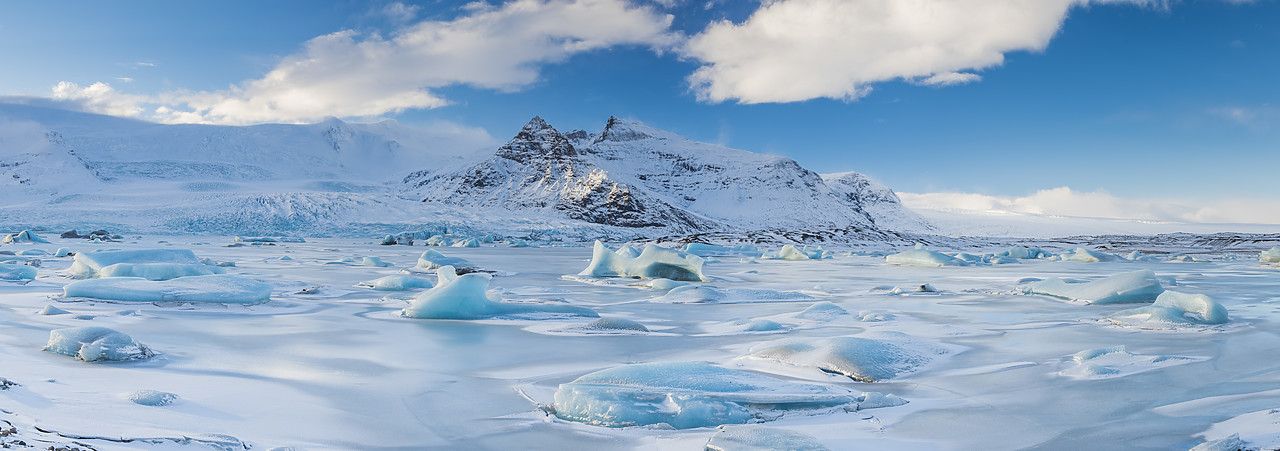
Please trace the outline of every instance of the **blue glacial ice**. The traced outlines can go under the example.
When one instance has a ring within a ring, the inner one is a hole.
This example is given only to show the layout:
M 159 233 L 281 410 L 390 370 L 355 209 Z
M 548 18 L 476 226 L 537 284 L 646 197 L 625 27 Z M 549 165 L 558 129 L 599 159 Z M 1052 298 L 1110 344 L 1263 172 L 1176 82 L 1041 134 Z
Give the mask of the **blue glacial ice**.
M 815 437 L 800 432 L 784 429 L 767 427 L 756 425 L 724 425 L 719 427 L 719 431 L 712 436 L 705 446 L 705 451 L 773 451 L 777 450 L 798 451 L 829 451 L 827 447 Z
M 471 273 L 457 276 L 454 268 L 449 265 L 437 269 L 438 280 L 433 288 L 417 295 L 408 307 L 402 310 L 402 316 L 423 319 L 448 319 L 469 320 L 508 316 L 539 315 L 598 317 L 597 313 L 588 308 L 568 305 L 511 303 L 500 301 L 495 294 L 494 299 L 490 299 L 487 288 L 492 276 L 484 273 Z
M 923 246 L 917 245 L 917 248 L 903 252 L 889 255 L 885 257 L 886 263 L 895 265 L 908 266 L 941 267 L 944 266 L 964 266 L 968 264 L 967 262 L 938 252 L 924 249 Z
M 663 278 L 680 281 L 708 281 L 701 271 L 705 260 L 698 256 L 649 244 L 637 256 L 623 255 L 621 251 L 615 252 L 599 241 L 595 241 L 591 263 L 578 275 L 596 277 L 623 277 L 656 279 Z
M 137 302 L 196 302 L 253 304 L 268 301 L 272 291 L 271 285 L 238 275 L 219 274 L 217 275 L 189 276 L 160 281 L 156 281 L 135 277 L 117 277 L 83 280 L 64 285 L 64 297 L 83 297 L 107 300 Z
M 38 271 L 35 267 L 27 265 L 7 263 L 0 263 L 0 280 L 33 280 L 36 278 Z
M 803 260 L 820 259 L 824 258 L 824 251 L 820 249 L 796 248 L 794 245 L 786 244 L 776 253 L 775 259 L 790 260 Z
M 432 288 L 434 285 L 432 281 L 428 279 L 419 277 L 404 275 L 389 275 L 380 278 L 359 283 L 358 286 L 369 288 L 380 291 L 405 291 L 420 288 Z
M 1114 262 L 1123 260 L 1124 259 L 1114 254 L 1100 252 L 1084 248 L 1077 248 L 1073 251 L 1066 251 L 1059 255 L 1062 261 L 1067 261 L 1087 263 L 1106 262 Z
M 124 361 L 145 359 L 154 356 L 153 352 L 145 346 L 136 342 L 127 335 L 109 328 L 92 326 L 57 329 L 51 331 L 48 343 L 43 349 L 45 351 L 70 356 L 88 362 L 111 361 Z
M 608 427 L 666 425 L 678 429 L 709 427 L 727 424 L 743 424 L 779 418 L 788 412 L 840 408 L 851 411 L 861 408 L 886 407 L 906 403 L 898 397 L 876 393 L 856 393 L 840 387 L 790 382 L 771 377 L 692 362 L 663 362 L 623 365 L 586 374 L 571 382 L 560 385 L 554 396 L 553 412 L 561 419 Z
M 1103 279 L 1080 283 L 1069 283 L 1057 277 L 1032 283 L 1023 288 L 1026 293 L 1045 295 L 1067 300 L 1098 304 L 1137 303 L 1153 301 L 1165 290 L 1152 270 L 1145 269 L 1136 271 L 1117 274 Z
M 192 251 L 184 249 L 145 249 L 143 250 L 113 250 L 77 253 L 71 266 L 68 270 L 68 274 L 75 278 L 114 277 L 139 277 L 151 280 L 165 280 L 179 277 L 221 274 L 226 271 L 220 267 L 207 265 L 201 262 Z
M 1259 252 L 1259 262 L 1265 264 L 1280 265 L 1280 247 L 1272 247 L 1271 249 Z
M 753 346 L 748 355 L 752 358 L 770 360 L 791 365 L 816 368 L 825 372 L 843 375 L 860 382 L 876 382 L 888 380 L 913 372 L 948 351 L 943 348 L 919 341 L 900 333 L 886 333 L 882 339 L 855 337 L 835 337 L 823 339 L 790 339 Z
M 1228 322 L 1228 312 L 1225 307 L 1203 294 L 1191 294 L 1172 291 L 1165 291 L 1158 296 L 1152 305 L 1117 312 L 1107 317 L 1109 321 L 1122 325 L 1151 329 L 1171 329 L 1183 326 L 1212 325 L 1224 324 Z
M 1006 257 L 1017 259 L 1038 259 L 1050 257 L 1049 253 L 1039 248 L 1018 246 L 1013 246 L 995 256 Z

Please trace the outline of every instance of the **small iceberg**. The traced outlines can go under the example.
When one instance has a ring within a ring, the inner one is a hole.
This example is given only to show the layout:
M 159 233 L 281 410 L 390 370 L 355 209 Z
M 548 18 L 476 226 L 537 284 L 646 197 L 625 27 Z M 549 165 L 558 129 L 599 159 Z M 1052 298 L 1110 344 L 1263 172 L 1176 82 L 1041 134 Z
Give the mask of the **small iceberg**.
M 1173 329 L 1181 327 L 1225 324 L 1229 321 L 1227 309 L 1204 294 L 1190 294 L 1172 291 L 1165 291 L 1158 296 L 1153 305 L 1120 311 L 1107 317 L 1108 320 L 1120 325 L 1151 329 Z
M 448 257 L 435 250 L 426 250 L 419 258 L 416 267 L 430 270 L 448 266 L 458 269 L 473 269 L 477 267 L 465 259 L 457 257 Z
M 963 260 L 937 252 L 924 249 L 922 245 L 917 245 L 915 249 L 899 253 L 886 256 L 885 259 L 886 263 L 895 265 L 906 266 L 940 267 L 945 266 L 964 266 L 969 264 Z
M 1259 261 L 1263 264 L 1280 265 L 1280 247 L 1272 247 L 1270 250 L 1259 252 Z
M 945 349 L 917 341 L 902 333 L 887 333 L 884 340 L 856 337 L 836 337 L 816 340 L 808 339 L 793 339 L 759 345 L 750 350 L 748 357 L 775 361 L 786 364 L 816 368 L 825 372 L 843 375 L 860 382 L 876 382 L 888 380 L 915 371 L 920 367 L 932 361 L 935 357 L 947 353 Z
M 1123 260 L 1123 258 L 1113 254 L 1105 253 L 1083 248 L 1077 248 L 1073 251 L 1069 251 L 1063 252 L 1060 256 L 1062 261 L 1067 261 L 1087 263 L 1106 262 L 1114 262 Z
M 1139 270 L 1120 274 L 1091 282 L 1077 283 L 1069 283 L 1057 277 L 1032 283 L 1023 288 L 1026 293 L 1045 295 L 1067 300 L 1098 304 L 1136 303 L 1153 301 L 1165 290 L 1152 270 Z
M 647 327 L 640 323 L 632 320 L 621 318 L 601 318 L 590 323 L 567 327 L 558 330 L 562 332 L 573 332 L 595 334 L 642 333 L 651 332 Z
M 38 271 L 34 266 L 6 263 L 0 263 L 0 280 L 34 280 L 37 276 Z
M 820 321 L 824 322 L 833 320 L 842 316 L 849 315 L 848 311 L 836 304 L 829 301 L 821 301 L 813 304 L 804 310 L 796 314 L 794 318 L 815 321 Z
M 1049 253 L 1039 248 L 1018 246 L 1013 246 L 1008 249 L 995 255 L 999 257 L 1006 257 L 1016 259 L 1038 259 L 1050 257 Z
M 801 260 L 822 259 L 824 256 L 824 251 L 821 249 L 796 248 L 793 244 L 786 244 L 777 252 L 776 259 L 789 260 Z
M 28 230 L 24 230 L 18 233 L 5 235 L 0 241 L 5 244 L 24 244 L 39 243 L 48 244 L 49 241 Z
M 237 275 L 220 274 L 218 275 L 190 276 L 161 281 L 154 281 L 143 278 L 131 277 L 119 277 L 83 280 L 64 285 L 64 297 L 82 297 L 116 301 L 139 302 L 196 302 L 252 304 L 268 301 L 273 287 L 268 284 Z
M 790 382 L 766 376 L 691 362 L 664 362 L 623 365 L 587 374 L 560 386 L 556 392 L 551 410 L 561 419 L 606 427 L 665 425 L 678 429 L 718 426 L 726 424 L 742 424 L 779 418 L 789 412 L 840 408 L 848 411 L 905 404 L 895 396 L 876 393 L 856 393 L 840 387 Z
M 595 241 L 593 248 L 593 255 L 590 264 L 578 275 L 596 277 L 623 277 L 656 279 L 663 278 L 679 281 L 705 282 L 709 280 L 702 274 L 703 259 L 698 256 L 649 244 L 635 257 L 611 250 L 600 241 Z
M 457 276 L 454 267 L 444 266 L 437 270 L 438 279 L 434 287 L 417 295 L 408 307 L 402 310 L 402 316 L 423 319 L 447 319 L 470 320 L 516 315 L 545 314 L 565 316 L 598 317 L 597 313 L 589 308 L 567 305 L 529 304 L 500 302 L 500 299 L 489 299 L 487 288 L 492 276 L 484 273 L 471 273 Z
M 178 277 L 221 274 L 226 271 L 220 267 L 207 265 L 201 262 L 192 251 L 184 249 L 147 249 L 145 250 L 115 250 L 77 253 L 68 272 L 73 278 L 118 277 L 138 277 L 150 280 L 166 280 Z
M 42 350 L 73 357 L 87 362 L 140 360 L 152 357 L 154 353 L 147 347 L 136 342 L 126 334 L 104 327 L 77 327 L 52 330 L 48 343 Z
M 360 282 L 357 286 L 374 289 L 380 291 L 405 291 L 420 288 L 432 288 L 434 285 L 431 280 L 425 278 L 403 275 L 391 275 L 364 282 Z
M 700 243 L 688 243 L 682 249 L 684 252 L 702 257 L 721 256 L 750 256 L 757 257 L 761 255 L 760 249 L 753 245 L 725 246 Z
M 387 262 L 382 261 L 380 257 L 363 257 L 361 264 L 361 266 L 374 267 L 388 267 L 393 265 Z

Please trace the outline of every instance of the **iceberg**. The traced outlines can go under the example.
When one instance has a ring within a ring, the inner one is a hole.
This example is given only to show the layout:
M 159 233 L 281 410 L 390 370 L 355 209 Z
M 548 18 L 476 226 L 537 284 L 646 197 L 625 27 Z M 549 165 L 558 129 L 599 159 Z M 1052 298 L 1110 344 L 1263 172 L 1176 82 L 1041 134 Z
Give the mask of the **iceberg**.
M 843 375 L 860 382 L 877 382 L 892 379 L 900 375 L 912 372 L 931 361 L 933 356 L 944 354 L 945 350 L 916 342 L 904 334 L 892 333 L 887 340 L 856 337 L 836 337 L 817 340 L 807 339 L 793 339 L 759 345 L 752 348 L 747 356 L 754 358 L 771 360 L 787 364 L 817 368 L 825 372 Z
M 1120 257 L 1113 254 L 1105 253 L 1083 248 L 1077 248 L 1073 251 L 1066 251 L 1061 254 L 1061 261 L 1068 261 L 1088 263 L 1103 262 L 1114 262 L 1124 260 Z
M 435 285 L 429 279 L 418 277 L 403 275 L 391 275 L 368 281 L 360 282 L 357 286 L 374 289 L 380 291 L 404 291 L 419 288 L 431 288 Z
M 889 255 L 885 257 L 886 263 L 890 264 L 906 266 L 943 267 L 944 266 L 964 266 L 968 264 L 965 261 L 937 252 L 924 249 L 922 245 L 917 245 L 915 249 L 910 250 L 903 252 Z
M 821 249 L 817 249 L 811 250 L 806 248 L 802 249 L 796 248 L 794 245 L 786 244 L 778 251 L 776 258 L 784 260 L 799 260 L 822 259 L 824 256 L 824 251 Z
M 462 247 L 473 248 L 480 247 L 480 241 L 474 238 L 468 238 L 455 242 L 450 247 Z
M 466 270 L 475 268 L 475 265 L 464 259 L 457 257 L 448 257 L 434 250 L 427 250 L 420 256 L 416 267 L 426 269 L 437 269 L 447 266 Z
M 1260 263 L 1267 264 L 1280 264 L 1280 247 L 1272 247 L 1270 250 L 1259 252 L 1259 259 Z
M 648 286 L 651 290 L 668 292 L 677 287 L 690 285 L 690 282 L 675 281 L 670 279 L 660 278 L 651 280 L 648 284 Z
M 58 248 L 55 252 L 54 257 L 64 257 L 69 255 L 73 255 L 73 252 L 69 249 L 64 247 L 62 248 Z
M 136 342 L 127 335 L 109 328 L 92 326 L 51 330 L 48 343 L 42 350 L 49 352 L 70 356 L 87 362 L 140 360 L 152 357 L 154 353 L 147 347 Z
M 1156 298 L 1154 305 L 1121 311 L 1111 315 L 1106 319 L 1121 325 L 1131 325 L 1146 328 L 1170 328 L 1182 325 L 1213 325 L 1228 323 L 1228 313 L 1225 307 L 1203 294 L 1190 294 L 1172 291 L 1165 291 Z
M 54 306 L 50 304 L 45 307 L 36 313 L 39 315 L 43 315 L 48 316 L 58 315 L 71 314 L 71 312 Z
M 387 262 L 382 261 L 380 257 L 363 257 L 361 264 L 361 266 L 378 267 L 388 267 L 393 265 Z
M 590 373 L 557 387 L 551 409 L 560 419 L 607 427 L 627 427 L 665 424 L 677 429 L 709 427 L 727 424 L 744 424 L 764 419 L 774 419 L 790 411 L 842 408 L 852 411 L 861 408 L 881 407 L 879 403 L 860 404 L 880 397 L 865 393 L 860 395 L 840 387 L 789 382 L 766 376 L 691 362 L 664 362 L 623 365 Z
M 83 297 L 107 300 L 135 302 L 196 302 L 252 304 L 268 301 L 272 291 L 271 285 L 238 275 L 219 274 L 217 275 L 187 276 L 161 281 L 154 281 L 137 277 L 117 277 L 83 280 L 64 285 L 64 297 Z
M 34 280 L 37 275 L 38 271 L 34 266 L 8 263 L 0 263 L 0 280 Z
M 621 255 L 611 250 L 600 241 L 595 241 L 593 248 L 593 255 L 590 264 L 578 275 L 597 277 L 624 277 L 657 279 L 664 278 L 679 281 L 689 281 L 704 282 L 709 280 L 702 274 L 703 259 L 697 256 L 649 244 L 635 257 Z
M 702 257 L 719 256 L 760 256 L 761 252 L 758 247 L 751 245 L 727 246 L 716 245 L 700 243 L 688 243 L 682 249 L 684 252 Z
M 1153 301 L 1165 290 L 1152 270 L 1139 270 L 1119 274 L 1095 281 L 1082 283 L 1069 283 L 1057 277 L 1032 283 L 1023 289 L 1026 293 L 1045 295 L 1068 300 L 1097 304 L 1136 303 Z
M 1050 254 L 1039 248 L 1018 246 L 1014 246 L 996 255 L 1000 257 L 1005 257 L 1017 259 L 1034 259 L 1047 258 Z
M 195 255 L 192 251 L 184 249 L 147 249 L 145 250 L 114 250 L 77 253 L 68 271 L 73 278 L 118 277 L 140 277 L 152 280 L 165 280 L 177 277 L 220 274 L 226 271 L 221 268 L 204 264 Z
M 548 314 L 567 316 L 598 317 L 597 313 L 589 308 L 567 305 L 524 304 L 500 302 L 490 299 L 486 291 L 492 275 L 483 273 L 473 273 L 458 275 L 453 267 L 445 266 L 437 269 L 438 280 L 433 288 L 417 295 L 408 307 L 402 310 L 402 316 L 423 319 L 448 319 L 471 320 L 513 315 Z
M 24 230 L 18 233 L 5 235 L 0 241 L 5 244 L 41 243 L 48 244 L 49 241 L 28 230 Z
M 830 451 L 827 447 L 811 435 L 784 429 L 766 427 L 755 425 L 723 425 L 709 440 L 705 446 L 705 451 L 773 451 L 777 450 L 798 451 Z

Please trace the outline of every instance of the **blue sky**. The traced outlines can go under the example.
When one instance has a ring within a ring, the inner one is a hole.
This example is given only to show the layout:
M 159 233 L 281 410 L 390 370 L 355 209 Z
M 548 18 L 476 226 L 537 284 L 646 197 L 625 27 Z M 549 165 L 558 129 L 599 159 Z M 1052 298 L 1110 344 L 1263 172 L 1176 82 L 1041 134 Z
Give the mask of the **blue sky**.
M 1280 1 L 896 0 L 776 0 L 772 2 L 683 0 L 494 0 L 485 5 L 445 1 L 397 2 L 232 1 L 6 2 L 0 5 L 0 51 L 9 69 L 0 72 L 0 95 L 55 97 L 76 108 L 161 121 L 233 123 L 305 122 L 332 115 L 364 120 L 386 117 L 417 126 L 444 122 L 482 128 L 503 142 L 534 114 L 562 129 L 599 129 L 610 114 L 628 117 L 696 139 L 753 151 L 787 156 L 818 172 L 860 171 L 907 193 L 969 193 L 999 205 L 1034 203 L 1038 191 L 1067 186 L 1073 193 L 1152 202 L 1189 208 L 1232 202 L 1269 202 L 1280 198 Z

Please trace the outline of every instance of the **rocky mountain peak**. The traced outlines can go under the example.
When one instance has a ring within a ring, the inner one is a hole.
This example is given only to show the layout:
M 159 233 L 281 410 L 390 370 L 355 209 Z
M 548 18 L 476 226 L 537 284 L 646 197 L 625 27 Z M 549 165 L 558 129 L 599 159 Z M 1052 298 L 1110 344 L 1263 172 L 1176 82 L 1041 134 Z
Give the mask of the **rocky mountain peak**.
M 507 143 L 499 148 L 497 155 L 521 164 L 559 162 L 571 159 L 577 155 L 577 151 L 566 137 L 548 124 L 540 116 L 535 116 Z
M 596 140 L 597 143 L 606 141 L 619 142 L 634 141 L 651 138 L 652 136 L 644 131 L 647 127 L 638 122 L 621 119 L 616 116 L 611 116 L 608 121 L 604 130 Z

